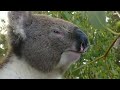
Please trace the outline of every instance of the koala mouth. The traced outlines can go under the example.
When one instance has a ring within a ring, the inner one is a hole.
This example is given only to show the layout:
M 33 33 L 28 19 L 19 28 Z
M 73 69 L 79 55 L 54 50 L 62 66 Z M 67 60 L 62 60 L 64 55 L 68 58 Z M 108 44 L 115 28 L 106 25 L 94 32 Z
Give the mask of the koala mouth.
M 85 48 L 81 45 L 79 49 L 79 50 L 74 47 L 70 48 L 66 50 L 67 55 L 67 59 L 71 60 L 72 61 L 79 60 L 82 53 L 86 52 L 87 48 Z
M 75 51 L 69 50 L 65 51 L 62 55 L 62 57 L 65 63 L 66 62 L 72 63 L 80 59 L 81 54 Z
M 81 54 L 86 52 L 88 48 L 89 47 L 84 48 L 82 44 L 81 45 L 79 49 L 74 48 L 76 47 L 72 47 L 72 48 L 67 50 L 67 51 L 71 51 L 72 52 Z

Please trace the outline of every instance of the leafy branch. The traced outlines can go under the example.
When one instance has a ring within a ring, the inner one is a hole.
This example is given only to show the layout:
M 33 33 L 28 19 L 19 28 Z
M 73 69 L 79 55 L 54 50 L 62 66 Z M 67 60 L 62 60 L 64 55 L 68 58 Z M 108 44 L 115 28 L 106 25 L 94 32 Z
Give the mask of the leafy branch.
M 91 25 L 96 28 L 99 29 L 106 29 L 112 33 L 116 35 L 120 35 L 120 33 L 118 33 L 114 31 L 107 27 L 106 18 L 105 11 L 91 11 L 87 12 L 88 19 Z M 117 14 L 119 18 L 120 16 L 120 15 L 117 11 L 116 14 L 116 16 Z
M 81 66 L 81 67 L 78 68 L 71 72 L 74 72 L 82 68 L 95 62 L 96 62 L 101 59 L 106 60 L 106 59 L 108 55 L 108 54 L 113 46 L 117 40 L 119 37 L 120 39 L 120 33 L 115 32 L 106 26 L 105 21 L 106 20 L 102 20 L 99 18 L 106 18 L 104 17 L 105 13 L 104 12 L 100 13 L 103 15 L 99 16 L 101 15 L 98 15 L 98 13 L 94 12 L 95 13 L 91 12 L 93 13 L 89 12 L 88 13 L 89 18 L 88 16 L 89 20 L 90 18 L 90 22 L 93 26 L 97 27 L 98 25 L 105 29 L 106 29 L 116 35 L 118 35 L 115 39 L 114 41 L 113 39 L 113 41 L 106 51 L 102 56 L 100 56 L 94 60 L 86 64 Z M 98 24 L 97 26 L 95 22 L 96 22 L 97 20 L 98 23 Z M 118 16 L 120 16 L 118 12 L 116 12 Z M 96 20 L 94 19 L 95 18 L 96 18 Z M 104 24 L 103 25 L 103 23 L 104 23 Z M 93 17 L 94 16 L 94 18 Z
M 78 68 L 71 72 L 74 72 L 82 68 L 95 62 L 103 58 L 105 61 L 107 57 L 109 52 L 118 38 L 120 37 L 120 35 L 116 38 L 115 39 L 106 51 L 105 54 L 104 54 L 101 56 L 92 61 L 91 62 L 81 66 L 81 67 Z

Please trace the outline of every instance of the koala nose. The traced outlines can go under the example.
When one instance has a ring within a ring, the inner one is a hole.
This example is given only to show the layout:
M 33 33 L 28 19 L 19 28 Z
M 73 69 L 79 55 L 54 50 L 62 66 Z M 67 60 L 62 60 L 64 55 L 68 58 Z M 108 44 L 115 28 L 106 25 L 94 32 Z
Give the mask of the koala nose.
M 86 34 L 79 29 L 76 29 L 75 32 L 75 37 L 77 44 L 76 42 L 76 47 L 77 51 L 82 53 L 86 51 L 89 45 L 88 38 Z

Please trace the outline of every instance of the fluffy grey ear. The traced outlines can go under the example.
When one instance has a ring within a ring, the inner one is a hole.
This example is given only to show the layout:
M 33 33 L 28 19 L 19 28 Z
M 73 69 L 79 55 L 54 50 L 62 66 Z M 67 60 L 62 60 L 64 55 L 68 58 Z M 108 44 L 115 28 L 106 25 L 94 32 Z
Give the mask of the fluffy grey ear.
M 19 34 L 24 38 L 26 37 L 24 36 L 26 36 L 24 32 L 24 28 L 30 25 L 31 21 L 30 19 L 31 15 L 32 14 L 28 11 L 9 11 L 8 14 L 8 25 L 12 28 L 14 29 L 14 33 Z
M 29 19 L 30 19 L 31 13 L 28 11 L 9 11 L 8 13 L 8 17 L 10 24 L 14 26 L 18 26 L 19 25 L 20 26 L 25 24 L 28 23 Z

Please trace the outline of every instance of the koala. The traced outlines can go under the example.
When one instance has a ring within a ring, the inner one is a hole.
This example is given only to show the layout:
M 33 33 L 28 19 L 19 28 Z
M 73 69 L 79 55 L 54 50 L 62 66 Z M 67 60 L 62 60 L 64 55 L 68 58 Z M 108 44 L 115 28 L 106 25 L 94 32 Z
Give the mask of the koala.
M 70 67 L 70 65 L 80 59 L 82 53 L 86 52 L 88 47 L 89 47 L 89 43 L 87 35 L 82 31 L 75 25 L 74 24 L 67 21 L 61 19 L 55 18 L 45 15 L 37 15 L 33 14 L 32 15 L 30 11 L 9 11 L 8 14 L 8 41 L 10 50 L 4 61 L 5 62 L 1 65 L 0 72 L 0 78 L 3 79 L 62 79 L 63 77 L 64 72 Z

